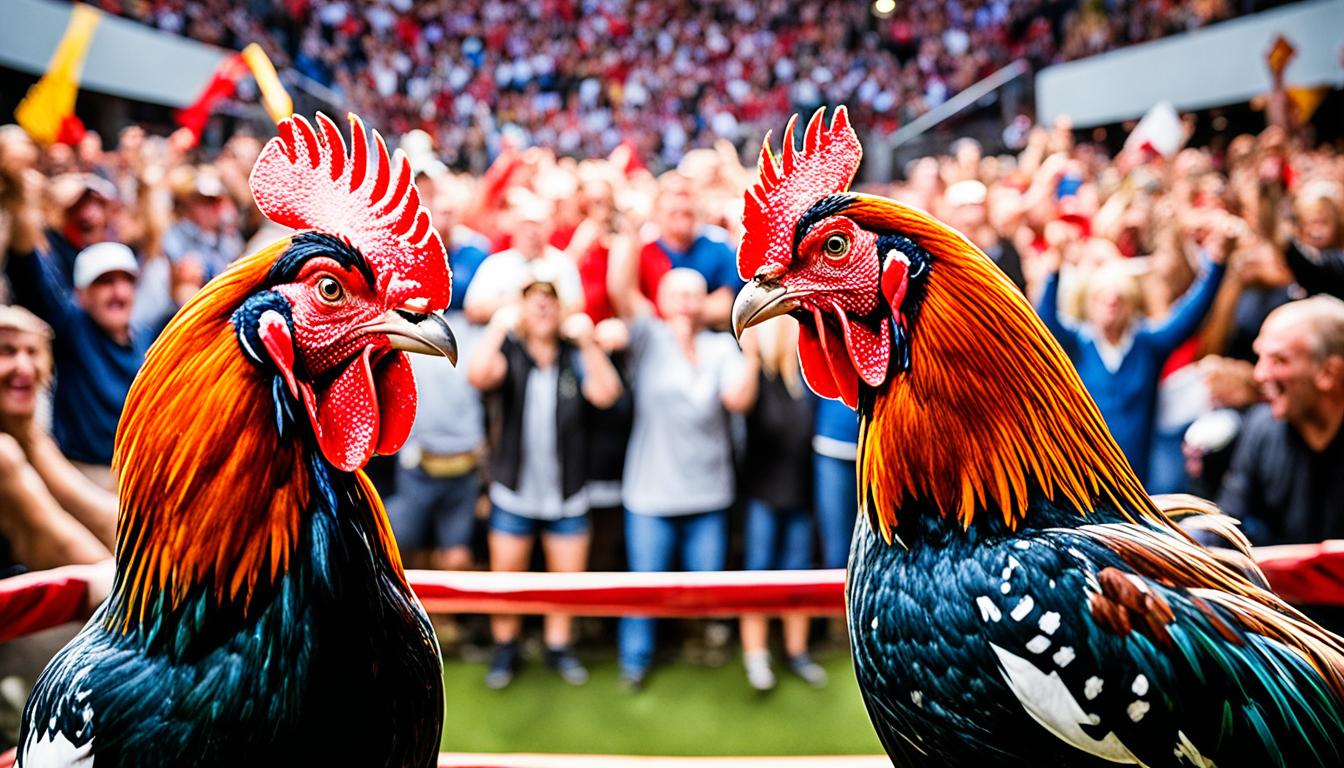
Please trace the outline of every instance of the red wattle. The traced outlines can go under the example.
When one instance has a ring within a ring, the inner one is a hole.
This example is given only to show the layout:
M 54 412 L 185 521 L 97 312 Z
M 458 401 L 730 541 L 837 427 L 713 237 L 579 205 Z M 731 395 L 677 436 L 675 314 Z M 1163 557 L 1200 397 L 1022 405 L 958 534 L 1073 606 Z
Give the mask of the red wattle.
M 889 324 L 885 322 L 879 323 L 879 329 L 876 333 L 865 323 L 851 323 L 846 312 L 837 304 L 832 305 L 838 317 L 849 359 L 860 378 L 871 387 L 878 387 L 886 380 L 891 348 L 891 332 Z
M 412 367 L 405 353 L 394 350 L 379 362 L 375 371 L 376 393 L 379 412 L 379 429 L 376 452 L 383 455 L 393 454 L 400 449 L 409 435 L 417 409 L 417 392 Z
M 351 361 L 326 390 L 319 394 L 315 427 L 319 446 L 327 460 L 340 471 L 352 472 L 366 464 L 373 454 L 378 436 L 380 412 L 370 361 L 372 349 L 367 347 L 360 356 Z
M 858 400 L 858 375 L 847 354 L 844 343 L 835 337 L 833 333 L 825 327 L 820 310 L 814 309 L 814 318 L 819 330 L 818 338 L 824 358 L 833 378 L 841 400 L 852 408 L 857 408 Z
M 836 384 L 827 362 L 825 352 L 818 337 L 818 331 L 808 324 L 800 322 L 800 333 L 798 349 L 800 364 L 805 379 L 817 395 L 830 399 L 840 399 L 840 391 Z

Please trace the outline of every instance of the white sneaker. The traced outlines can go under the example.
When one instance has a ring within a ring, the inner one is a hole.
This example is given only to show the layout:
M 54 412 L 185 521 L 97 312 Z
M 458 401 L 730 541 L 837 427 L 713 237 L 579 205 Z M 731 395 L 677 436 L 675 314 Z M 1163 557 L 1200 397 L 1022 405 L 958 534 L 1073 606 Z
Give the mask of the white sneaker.
M 752 688 L 758 691 L 771 691 L 776 685 L 776 678 L 770 666 L 770 659 L 769 652 L 751 652 L 744 655 L 744 663 L 749 684 Z

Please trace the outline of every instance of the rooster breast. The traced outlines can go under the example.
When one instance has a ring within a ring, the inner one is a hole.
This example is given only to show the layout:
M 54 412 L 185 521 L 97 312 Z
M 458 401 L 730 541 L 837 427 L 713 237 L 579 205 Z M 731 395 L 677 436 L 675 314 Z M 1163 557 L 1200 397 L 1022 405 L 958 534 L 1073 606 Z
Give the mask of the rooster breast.
M 1224 608 L 1134 574 L 1117 554 L 1077 530 L 1050 528 L 1014 535 L 976 537 L 974 530 L 904 547 L 885 544 L 862 524 L 853 541 L 847 603 L 854 662 L 865 704 L 883 743 L 896 765 L 1003 766 L 1087 766 L 1338 765 L 1344 743 L 1339 704 L 1300 654 L 1273 639 L 1239 629 Z M 1111 583 L 1134 586 L 1152 606 L 1152 615 L 1126 615 L 1122 622 L 1096 614 L 1108 603 Z

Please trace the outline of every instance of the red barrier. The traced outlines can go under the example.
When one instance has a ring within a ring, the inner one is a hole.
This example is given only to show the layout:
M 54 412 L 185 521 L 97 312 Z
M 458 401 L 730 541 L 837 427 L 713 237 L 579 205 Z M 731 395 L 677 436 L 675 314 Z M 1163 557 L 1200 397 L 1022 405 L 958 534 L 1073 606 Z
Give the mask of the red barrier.
M 1254 553 L 1258 563 L 1276 592 L 1290 602 L 1299 605 L 1344 606 L 1344 540 L 1330 540 L 1315 544 L 1285 545 L 1255 548 Z
M 566 613 L 588 616 L 636 615 L 666 617 L 740 616 L 745 613 L 779 613 L 843 614 L 844 570 L 829 570 L 750 572 L 741 571 L 674 573 L 585 573 L 565 574 L 419 571 L 408 572 L 408 578 L 427 611 L 434 613 Z
M 566 613 L 591 616 L 645 615 L 662 617 L 737 616 L 746 613 L 842 614 L 844 572 L 840 570 L 686 573 L 582 573 L 576 574 L 409 571 L 408 580 L 430 613 Z M 0 643 L 81 618 L 88 614 L 88 585 L 92 579 L 110 583 L 110 565 L 66 567 L 0 580 Z M 1344 605 L 1344 540 L 1319 543 L 1256 548 L 1255 556 L 1274 589 L 1291 603 L 1307 605 Z

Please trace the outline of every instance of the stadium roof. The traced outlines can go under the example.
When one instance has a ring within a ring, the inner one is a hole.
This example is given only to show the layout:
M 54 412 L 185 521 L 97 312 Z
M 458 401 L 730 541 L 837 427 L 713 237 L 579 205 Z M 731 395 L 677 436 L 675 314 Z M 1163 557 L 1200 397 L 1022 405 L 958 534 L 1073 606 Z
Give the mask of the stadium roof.
M 192 103 L 218 65 L 230 52 L 219 48 L 154 30 L 135 22 L 103 14 L 92 41 L 83 70 L 80 88 L 141 101 L 179 107 Z M 0 26 L 0 65 L 38 75 L 43 74 L 71 15 L 72 4 L 45 0 L 5 0 L 5 21 Z

